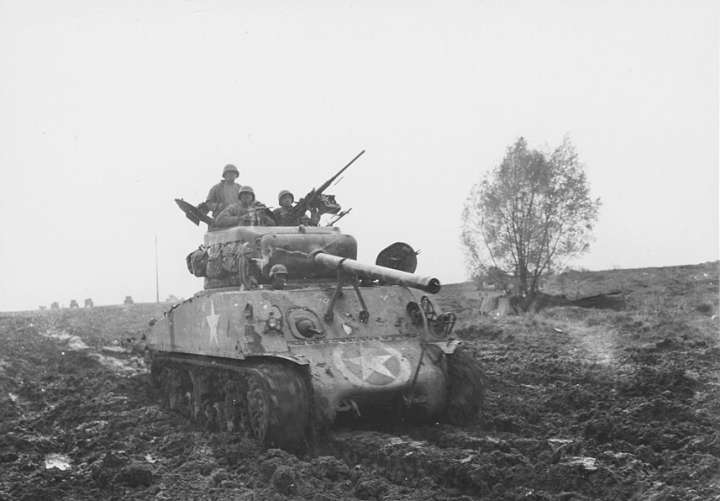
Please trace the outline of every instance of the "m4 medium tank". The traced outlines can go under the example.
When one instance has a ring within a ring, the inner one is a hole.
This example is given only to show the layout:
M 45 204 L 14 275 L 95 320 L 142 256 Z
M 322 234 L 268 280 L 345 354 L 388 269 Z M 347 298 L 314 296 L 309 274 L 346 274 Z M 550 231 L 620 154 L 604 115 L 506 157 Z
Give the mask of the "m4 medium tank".
M 477 369 L 451 336 L 455 318 L 451 313 L 441 314 L 429 296 L 440 291 L 439 280 L 414 274 L 416 254 L 407 244 L 397 243 L 384 250 L 377 259 L 386 266 L 364 264 L 356 261 L 357 241 L 334 227 L 241 226 L 206 233 L 204 245 L 187 257 L 188 270 L 205 280 L 204 290 L 176 305 L 155 323 L 147 339 L 152 376 L 166 406 L 211 429 L 238 431 L 269 445 L 297 451 L 305 450 L 318 430 L 325 429 L 342 416 L 377 417 L 427 421 L 439 419 L 462 420 L 476 416 L 482 396 Z

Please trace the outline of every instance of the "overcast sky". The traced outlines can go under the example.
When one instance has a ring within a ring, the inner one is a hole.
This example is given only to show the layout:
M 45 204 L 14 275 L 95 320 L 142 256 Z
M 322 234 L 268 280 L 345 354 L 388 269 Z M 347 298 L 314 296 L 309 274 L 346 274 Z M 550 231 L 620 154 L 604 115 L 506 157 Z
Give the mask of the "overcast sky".
M 91 296 L 97 304 L 114 304 L 131 294 L 137 302 L 155 300 L 153 236 L 159 239 L 160 295 L 189 296 L 203 285 L 186 271 L 184 256 L 202 242 L 203 231 L 184 218 L 172 201 L 176 196 L 200 203 L 229 161 L 240 168 L 240 183 L 253 185 L 260 200 L 275 206 L 278 190 L 288 188 L 299 196 L 328 177 L 362 149 L 368 150 L 333 191 L 343 206 L 354 208 L 340 226 L 359 240 L 359 259 L 371 262 L 382 247 L 400 239 L 422 250 L 418 271 L 449 283 L 467 279 L 459 237 L 461 208 L 472 184 L 502 159 L 506 147 L 523 135 L 534 148 L 552 149 L 568 133 L 587 169 L 592 194 L 603 200 L 592 251 L 572 264 L 591 269 L 689 264 L 718 259 L 718 12 L 714 2 L 661 1 L 344 2 L 192 1 L 140 2 L 82 1 L 44 2 L 0 0 L 0 265 L 0 310 L 24 309 Z

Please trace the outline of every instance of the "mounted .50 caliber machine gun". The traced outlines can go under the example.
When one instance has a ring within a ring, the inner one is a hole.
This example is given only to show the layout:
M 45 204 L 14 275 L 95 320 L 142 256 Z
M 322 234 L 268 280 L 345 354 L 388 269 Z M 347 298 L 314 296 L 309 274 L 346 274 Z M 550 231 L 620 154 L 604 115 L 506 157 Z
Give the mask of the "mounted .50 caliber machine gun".
M 364 149 L 334 175 L 317 188 L 313 188 L 310 192 L 299 200 L 292 210 L 292 218 L 300 218 L 309 210 L 317 215 L 318 219 L 322 214 L 328 214 L 339 215 L 328 226 L 332 225 L 345 215 L 350 212 L 351 208 L 341 213 L 341 207 L 337 202 L 334 195 L 324 194 L 324 191 L 334 182 L 361 156 L 365 153 Z

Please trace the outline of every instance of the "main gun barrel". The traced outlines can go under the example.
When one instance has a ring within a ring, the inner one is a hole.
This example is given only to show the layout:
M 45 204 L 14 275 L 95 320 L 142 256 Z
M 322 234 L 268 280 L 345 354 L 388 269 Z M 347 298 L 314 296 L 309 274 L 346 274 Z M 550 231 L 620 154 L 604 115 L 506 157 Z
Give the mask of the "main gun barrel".
M 378 279 L 384 282 L 415 288 L 434 294 L 440 291 L 441 286 L 439 280 L 433 277 L 426 277 L 386 267 L 361 263 L 349 258 L 345 258 L 321 252 L 317 252 L 312 256 L 315 262 L 333 270 L 339 269 L 368 279 Z

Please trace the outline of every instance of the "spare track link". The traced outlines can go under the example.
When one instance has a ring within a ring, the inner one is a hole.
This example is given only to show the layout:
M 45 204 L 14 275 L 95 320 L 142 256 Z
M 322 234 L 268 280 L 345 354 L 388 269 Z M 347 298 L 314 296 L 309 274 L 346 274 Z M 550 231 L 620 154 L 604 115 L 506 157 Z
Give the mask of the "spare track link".
M 312 394 L 309 381 L 299 368 L 287 362 L 267 359 L 261 360 L 246 360 L 236 363 L 214 363 L 205 358 L 163 356 L 152 361 L 151 375 L 153 382 L 160 393 L 162 406 L 179 413 L 211 431 L 232 431 L 257 440 L 267 447 L 278 447 L 295 452 L 305 451 L 311 444 L 313 427 L 312 416 Z

